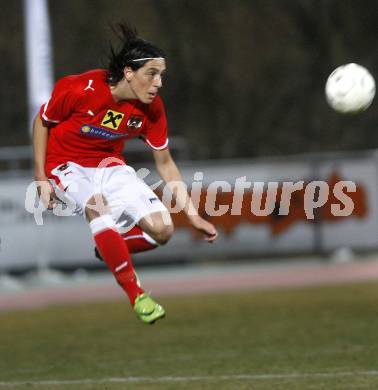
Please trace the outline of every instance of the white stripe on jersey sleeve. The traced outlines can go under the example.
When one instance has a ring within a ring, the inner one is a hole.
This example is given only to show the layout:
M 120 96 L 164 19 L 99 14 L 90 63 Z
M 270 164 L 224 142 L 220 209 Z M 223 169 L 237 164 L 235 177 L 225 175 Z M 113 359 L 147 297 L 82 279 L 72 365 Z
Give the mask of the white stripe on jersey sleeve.
M 148 139 L 144 138 L 145 141 L 152 149 L 157 150 L 162 150 L 164 149 L 168 146 L 169 140 L 167 139 L 163 146 L 157 147 L 155 146 L 151 144 L 151 143 Z
M 42 114 L 43 119 L 48 122 L 54 123 L 58 123 L 61 122 L 57 120 L 53 120 L 47 117 L 46 114 L 47 109 L 48 105 L 49 102 L 47 102 L 46 104 L 45 102 L 44 110 Z

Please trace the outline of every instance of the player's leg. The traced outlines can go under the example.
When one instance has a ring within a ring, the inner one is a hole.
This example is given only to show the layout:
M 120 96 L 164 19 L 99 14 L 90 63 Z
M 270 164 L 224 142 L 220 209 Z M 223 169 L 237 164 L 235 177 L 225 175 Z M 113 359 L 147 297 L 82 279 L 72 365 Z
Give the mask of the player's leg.
M 152 237 L 145 232 L 144 232 L 137 224 L 124 233 L 122 229 L 121 235 L 124 241 L 128 248 L 130 254 L 134 254 L 151 250 L 157 248 L 159 245 L 159 243 L 155 241 Z M 97 248 L 95 248 L 95 253 L 96 257 L 103 261 L 103 260 Z
M 135 172 L 131 167 L 125 166 L 115 166 L 106 169 L 101 177 L 101 185 L 113 217 L 113 220 L 117 222 L 118 231 L 125 233 L 130 229 L 126 228 L 137 224 L 142 230 L 146 230 L 148 235 L 156 242 L 160 244 L 166 243 L 170 237 L 173 231 L 173 225 L 169 214 L 167 210 L 154 193 L 142 180 L 138 178 Z M 140 318 L 146 322 L 165 315 L 163 308 L 151 299 L 145 292 L 140 298 L 135 300 L 134 308 Z M 141 245 L 146 245 L 145 237 L 139 237 L 141 240 L 136 247 L 139 251 Z M 145 315 L 144 312 L 153 309 L 151 315 Z M 104 257 L 102 252 L 96 241 L 100 255 Z M 123 245 L 128 249 L 127 242 Z
M 130 254 L 133 254 L 148 251 L 156 248 L 160 245 L 164 245 L 170 238 L 173 232 L 173 228 L 172 221 L 168 213 L 163 218 L 159 211 L 142 219 L 138 225 L 135 225 L 125 232 L 121 232 L 122 237 L 129 250 Z M 95 255 L 101 260 L 103 260 L 97 248 L 95 248 Z M 167 227 L 164 223 L 164 221 L 170 221 Z
M 122 238 L 116 229 L 115 223 L 107 208 L 105 198 L 100 194 L 94 194 L 87 202 L 85 206 L 85 214 L 98 249 L 102 257 L 112 272 L 120 286 L 122 287 L 129 297 L 131 304 L 134 305 L 136 297 L 144 292 L 138 285 L 136 279 L 130 255 L 128 250 L 124 243 Z
M 121 234 L 131 254 L 138 253 L 148 251 L 157 248 L 160 244 L 155 240 L 152 237 L 142 230 L 140 226 L 136 225 L 126 232 Z
M 67 164 L 54 170 L 55 182 L 60 183 L 57 189 L 60 189 L 60 197 L 63 202 L 76 205 L 74 206 L 76 213 L 85 215 L 91 229 L 94 239 L 108 266 L 112 271 L 117 281 L 129 296 L 131 304 L 138 309 L 138 315 L 145 322 L 153 323 L 158 318 L 164 317 L 164 312 L 161 307 L 151 300 L 138 285 L 137 280 L 133 271 L 133 265 L 127 247 L 116 228 L 116 224 L 114 219 L 107 208 L 105 198 L 102 194 L 94 195 L 93 174 L 90 169 L 85 169 L 75 164 Z M 106 189 L 106 180 L 103 181 L 104 186 Z
M 117 280 L 118 284 L 122 287 L 129 297 L 130 301 L 141 320 L 147 323 L 154 323 L 156 320 L 165 316 L 165 312 L 163 308 L 149 297 L 141 288 L 135 273 L 129 252 L 127 247 L 124 243 L 123 239 L 117 230 L 116 225 L 112 217 L 108 212 L 105 202 L 106 202 L 102 195 L 98 194 L 90 198 L 85 208 L 85 213 L 90 225 L 91 230 L 99 252 Z
M 156 211 L 149 214 L 142 218 L 138 223 L 141 229 L 151 237 L 155 241 L 160 245 L 164 245 L 168 242 L 171 237 L 173 233 L 174 229 L 173 223 L 170 215 L 168 211 L 164 210 L 165 211 Z
M 56 193 L 66 204 L 74 204 L 78 213 L 85 216 L 90 228 L 97 247 L 106 263 L 113 273 L 117 281 L 123 288 L 129 297 L 131 304 L 134 305 L 137 294 L 143 294 L 143 291 L 137 285 L 129 252 L 115 226 L 115 222 L 107 206 L 105 197 L 99 193 L 95 194 L 96 190 L 94 180 L 97 170 L 94 169 L 81 167 L 80 165 L 68 162 L 69 163 L 60 166 L 52 171 L 56 183 L 59 183 Z M 106 176 L 103 184 L 106 189 L 107 182 Z

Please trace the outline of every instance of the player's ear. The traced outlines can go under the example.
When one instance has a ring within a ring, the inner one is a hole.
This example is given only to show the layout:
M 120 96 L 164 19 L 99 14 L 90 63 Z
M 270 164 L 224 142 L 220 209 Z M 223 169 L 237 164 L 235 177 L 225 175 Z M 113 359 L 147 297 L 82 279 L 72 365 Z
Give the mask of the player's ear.
M 125 67 L 124 70 L 124 76 L 127 81 L 131 81 L 131 78 L 132 80 L 134 74 L 133 70 L 129 67 Z

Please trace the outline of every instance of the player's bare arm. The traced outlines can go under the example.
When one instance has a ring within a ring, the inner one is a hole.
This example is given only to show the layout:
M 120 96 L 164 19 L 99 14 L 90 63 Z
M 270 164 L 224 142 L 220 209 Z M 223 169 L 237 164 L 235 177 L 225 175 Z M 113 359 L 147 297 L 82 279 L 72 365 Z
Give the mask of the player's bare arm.
M 195 207 L 190 198 L 182 179 L 182 176 L 170 153 L 169 149 L 165 149 L 163 150 L 157 150 L 153 151 L 153 154 L 157 170 L 161 178 L 165 181 L 172 192 L 176 202 L 184 211 L 193 227 L 205 235 L 205 240 L 211 243 L 216 240 L 218 233 L 213 225 L 198 215 L 198 211 Z
M 38 193 L 42 201 L 48 209 L 52 209 L 54 206 L 54 201 L 55 197 L 53 189 L 46 175 L 45 170 L 45 165 L 46 155 L 48 136 L 48 128 L 47 124 L 42 121 L 38 114 L 34 120 L 33 127 L 33 137 L 34 159 L 34 175 L 35 179 L 38 183 Z

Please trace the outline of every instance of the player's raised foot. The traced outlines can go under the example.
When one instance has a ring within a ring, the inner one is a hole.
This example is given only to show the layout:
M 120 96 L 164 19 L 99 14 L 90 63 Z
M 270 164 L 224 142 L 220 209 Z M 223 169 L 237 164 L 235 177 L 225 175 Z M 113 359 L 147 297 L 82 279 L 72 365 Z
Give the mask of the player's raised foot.
M 165 312 L 164 308 L 152 299 L 147 293 L 143 293 L 136 298 L 134 306 L 134 310 L 138 316 L 144 323 L 153 324 L 157 320 L 165 316 Z

